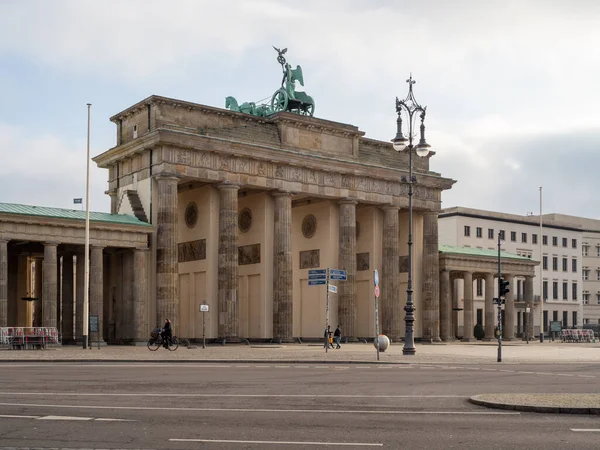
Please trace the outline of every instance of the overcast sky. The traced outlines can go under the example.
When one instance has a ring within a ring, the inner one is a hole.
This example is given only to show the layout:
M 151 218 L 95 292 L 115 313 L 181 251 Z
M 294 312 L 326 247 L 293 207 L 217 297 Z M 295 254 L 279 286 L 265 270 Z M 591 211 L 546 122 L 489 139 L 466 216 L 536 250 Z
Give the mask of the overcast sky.
M 93 157 L 116 145 L 116 129 L 108 117 L 153 94 L 221 107 L 229 94 L 241 101 L 257 101 L 272 94 L 282 78 L 272 45 L 288 48 L 288 63 L 302 65 L 306 92 L 316 100 L 315 117 L 356 125 L 371 138 L 389 141 L 395 134 L 395 97 L 407 95 L 406 77 L 413 72 L 416 100 L 427 107 L 427 139 L 436 152 L 430 168 L 458 182 L 443 194 L 443 207 L 461 206 L 520 214 L 539 213 L 539 187 L 543 185 L 544 211 L 600 218 L 600 203 L 596 200 L 600 157 L 600 2 L 596 0 L 559 1 L 549 0 L 379 1 L 375 0 L 315 1 L 88 0 L 54 1 L 0 0 L 0 202 L 18 203 L 73 208 L 73 197 L 85 197 L 87 102 L 92 103 L 91 153 Z M 110 211 L 106 171 L 91 166 L 91 210 Z

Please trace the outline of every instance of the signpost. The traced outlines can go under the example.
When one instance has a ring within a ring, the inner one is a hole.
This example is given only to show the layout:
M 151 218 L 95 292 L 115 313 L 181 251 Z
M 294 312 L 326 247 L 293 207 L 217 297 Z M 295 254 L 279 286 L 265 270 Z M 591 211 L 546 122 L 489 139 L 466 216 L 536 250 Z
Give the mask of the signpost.
M 202 313 L 202 317 L 203 337 L 203 343 L 202 348 L 204 349 L 206 348 L 205 339 L 205 314 L 210 311 L 209 310 L 209 305 L 207 305 L 205 300 L 200 306 L 200 312 Z
M 379 329 L 378 306 L 378 298 L 380 294 L 379 281 L 379 277 L 378 270 L 374 270 L 374 295 L 375 317 L 375 328 L 376 334 L 375 338 L 377 355 L 377 362 L 380 358 L 379 337 Z
M 311 269 L 308 273 L 308 286 L 322 285 L 326 285 L 326 296 L 325 315 L 326 320 L 324 337 L 325 341 L 325 348 L 327 354 L 329 345 L 329 336 L 327 332 L 329 324 L 329 292 L 337 293 L 337 286 L 328 284 L 330 280 L 334 280 L 347 281 L 347 274 L 345 270 L 333 269 L 326 268 L 328 269 Z
M 97 339 L 97 346 L 99 350 L 100 348 L 99 333 L 99 316 L 97 315 L 89 315 L 89 332 L 92 333 L 92 332 L 96 333 Z M 91 340 L 92 339 L 89 339 L 90 343 L 89 348 L 92 349 Z

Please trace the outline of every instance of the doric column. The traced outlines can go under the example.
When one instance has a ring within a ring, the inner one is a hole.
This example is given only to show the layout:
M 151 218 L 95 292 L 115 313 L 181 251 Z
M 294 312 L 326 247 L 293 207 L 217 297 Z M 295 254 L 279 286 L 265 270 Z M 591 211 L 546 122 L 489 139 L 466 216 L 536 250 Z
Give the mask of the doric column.
M 239 328 L 239 316 L 237 292 L 238 288 L 238 225 L 237 221 L 238 211 L 238 194 L 239 186 L 227 183 L 219 184 L 220 198 L 219 226 L 218 269 L 218 315 L 219 319 L 218 332 L 219 338 L 223 340 L 234 340 L 238 338 Z
M 84 300 L 85 278 L 85 254 L 84 250 L 82 250 L 76 254 L 76 292 L 75 337 L 78 342 L 81 342 L 83 333 L 83 306 Z
M 156 323 L 162 324 L 166 319 L 170 319 L 175 329 L 180 325 L 178 319 L 179 308 L 178 283 L 177 225 L 178 219 L 177 215 L 178 195 L 177 187 L 178 177 L 173 175 L 165 175 L 161 174 L 156 177 L 158 189 L 156 264 L 156 291 L 157 298 Z
M 147 321 L 147 267 L 146 269 L 148 249 L 135 249 L 133 252 L 134 259 L 133 282 L 133 336 L 136 341 L 141 341 L 146 340 L 149 332 L 146 321 Z
M 57 279 L 56 275 L 57 271 L 57 243 L 44 243 L 43 276 L 43 319 L 42 326 L 47 327 L 57 327 Z
M 493 296 L 494 298 L 494 275 L 491 273 L 486 273 L 485 277 L 485 335 L 484 340 L 490 340 L 494 339 L 494 331 L 495 319 L 496 315 L 494 309 Z
M 422 215 L 424 220 L 423 227 L 423 277 L 422 290 L 423 300 L 422 304 L 423 312 L 423 329 L 422 333 L 424 339 L 434 342 L 440 342 L 440 328 L 439 265 L 438 224 L 438 214 L 434 212 L 426 212 Z
M 473 282 L 472 273 L 465 271 L 463 274 L 464 285 L 463 298 L 464 302 L 463 319 L 463 337 L 462 341 L 467 342 L 474 340 L 473 317 Z
M 98 334 L 95 336 L 97 341 L 104 342 L 103 331 L 103 282 L 104 278 L 103 273 L 103 247 L 97 246 L 91 246 L 90 269 L 90 281 L 89 285 L 90 289 L 89 302 L 90 300 L 89 311 L 89 315 L 98 315 Z M 91 336 L 91 332 L 88 330 L 88 336 Z
M 338 290 L 338 318 L 341 329 L 344 336 L 354 340 L 356 339 L 356 206 L 357 202 L 354 200 L 347 199 L 339 202 L 340 207 L 339 226 L 339 247 L 338 258 L 339 262 L 338 266 L 340 270 L 345 270 L 347 274 L 347 280 L 339 283 Z
M 272 194 L 275 202 L 274 217 L 274 236 L 273 247 L 274 251 L 273 268 L 273 339 L 281 342 L 291 342 L 293 337 L 293 305 L 292 301 L 293 291 L 292 230 L 292 194 L 288 192 L 277 192 Z
M 118 213 L 117 209 L 118 205 L 118 200 L 117 191 L 118 190 L 115 189 L 107 191 L 107 192 L 110 197 L 110 206 L 111 214 L 116 214 Z
M 8 245 L 8 241 L 4 239 L 0 239 L 0 327 L 8 327 Z
M 534 328 L 534 316 L 535 318 L 534 310 L 533 277 L 529 276 L 526 276 L 524 282 L 524 298 L 526 306 L 530 308 L 530 312 L 527 318 L 527 322 L 529 335 L 529 339 L 533 338 Z
M 384 213 L 383 232 L 382 275 L 381 286 L 382 294 L 381 311 L 382 333 L 386 335 L 395 342 L 399 341 L 401 336 L 400 327 L 402 309 L 400 304 L 399 281 L 399 250 L 398 246 L 399 238 L 399 220 L 398 216 L 399 208 L 392 206 L 382 208 Z
M 441 339 L 444 341 L 451 341 L 455 339 L 452 333 L 452 322 L 451 318 L 452 308 L 451 295 L 450 278 L 450 274 L 449 270 L 442 270 L 440 278 L 440 325 Z
M 514 316 L 515 316 L 514 295 L 513 289 L 515 289 L 514 282 L 514 275 L 503 275 L 504 279 L 509 282 L 510 291 L 506 294 L 505 299 L 504 324 L 503 327 L 503 339 L 508 340 L 514 340 L 515 323 Z
M 62 288 L 62 343 L 68 343 L 73 341 L 73 315 L 74 311 L 73 284 L 73 277 L 74 273 L 73 268 L 73 255 L 70 253 L 66 253 L 63 257 Z

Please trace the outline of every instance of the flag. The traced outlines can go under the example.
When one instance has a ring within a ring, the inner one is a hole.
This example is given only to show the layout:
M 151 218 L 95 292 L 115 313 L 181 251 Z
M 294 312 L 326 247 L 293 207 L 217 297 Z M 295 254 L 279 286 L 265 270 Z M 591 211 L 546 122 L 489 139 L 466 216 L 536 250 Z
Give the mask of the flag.
M 82 198 L 74 198 L 73 201 L 74 204 L 82 204 Z

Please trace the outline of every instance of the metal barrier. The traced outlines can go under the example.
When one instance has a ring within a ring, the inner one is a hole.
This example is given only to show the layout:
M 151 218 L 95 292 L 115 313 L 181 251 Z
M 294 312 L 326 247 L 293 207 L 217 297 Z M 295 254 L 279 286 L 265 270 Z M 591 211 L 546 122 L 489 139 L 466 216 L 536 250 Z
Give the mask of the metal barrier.
M 562 342 L 578 343 L 587 342 L 595 342 L 596 338 L 593 330 L 587 329 L 562 329 L 561 332 L 561 338 Z
M 59 335 L 56 327 L 0 327 L 0 345 L 4 346 L 10 349 L 44 349 L 50 344 L 60 344 Z

